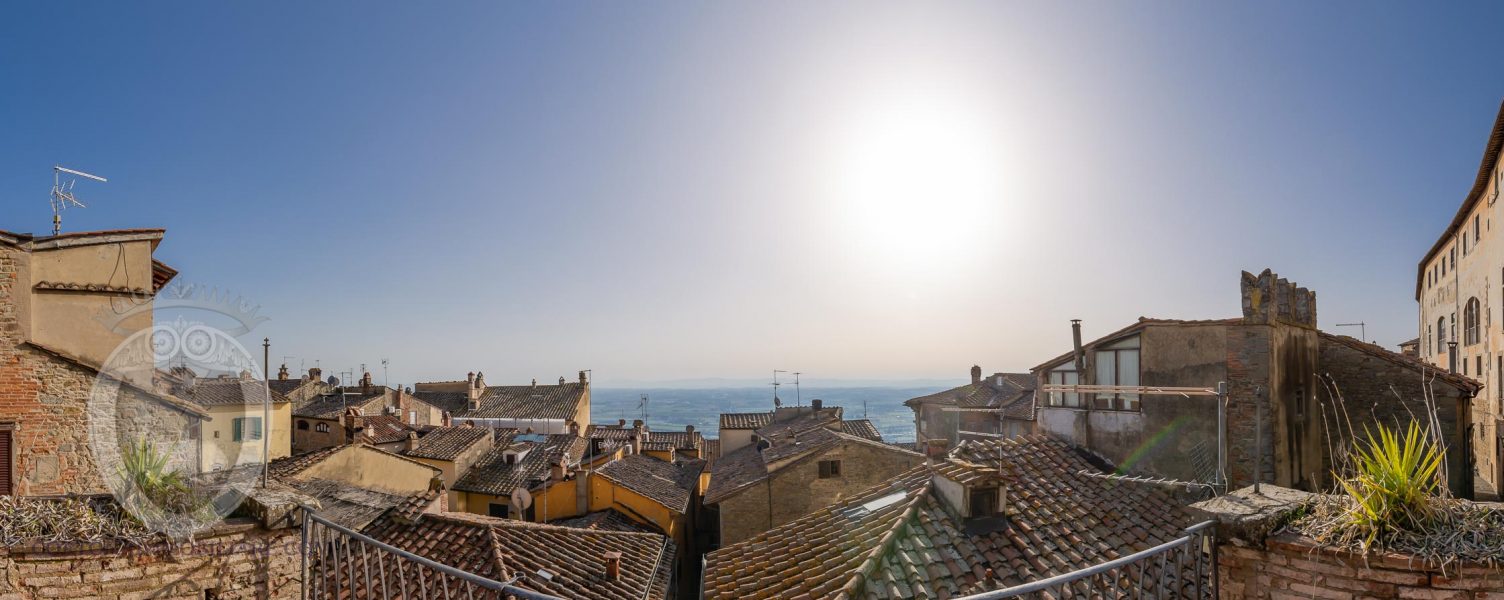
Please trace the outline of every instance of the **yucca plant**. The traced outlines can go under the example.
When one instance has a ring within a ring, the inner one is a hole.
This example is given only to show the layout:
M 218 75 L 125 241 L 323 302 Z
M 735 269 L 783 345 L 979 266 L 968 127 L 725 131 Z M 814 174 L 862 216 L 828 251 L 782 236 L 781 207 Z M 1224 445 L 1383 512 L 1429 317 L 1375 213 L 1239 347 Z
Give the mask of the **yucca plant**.
M 1377 435 L 1365 428 L 1367 442 L 1353 451 L 1352 476 L 1337 479 L 1352 501 L 1346 524 L 1368 546 L 1387 532 L 1399 530 L 1414 530 L 1425 526 L 1435 515 L 1437 493 L 1441 485 L 1439 475 L 1445 454 L 1414 419 L 1403 435 L 1383 425 L 1377 426 Z

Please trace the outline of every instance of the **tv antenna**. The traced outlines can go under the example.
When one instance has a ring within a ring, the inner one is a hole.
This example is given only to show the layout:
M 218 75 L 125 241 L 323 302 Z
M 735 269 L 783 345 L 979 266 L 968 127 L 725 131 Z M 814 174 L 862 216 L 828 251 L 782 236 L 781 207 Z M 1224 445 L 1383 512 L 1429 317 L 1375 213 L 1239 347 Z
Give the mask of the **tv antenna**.
M 1355 326 L 1360 327 L 1360 341 L 1367 342 L 1366 333 L 1366 323 L 1360 321 L 1355 323 L 1341 323 L 1334 325 L 1338 327 L 1350 327 Z
M 382 358 L 381 362 L 383 370 L 383 380 L 382 385 L 385 386 L 389 385 L 388 382 L 388 374 L 389 358 Z
M 773 401 L 775 409 L 781 407 L 781 401 L 777 394 L 779 385 L 781 385 L 778 381 L 778 373 L 788 373 L 788 371 L 774 369 L 773 372 L 773 380 L 772 384 L 773 390 Z
M 801 374 L 801 372 L 792 372 L 795 377 L 796 395 L 796 406 L 802 406 L 802 395 L 800 391 L 799 377 Z
M 77 199 L 72 192 L 76 179 L 71 177 L 66 183 L 61 181 L 61 174 L 65 173 L 102 182 L 108 182 L 105 178 L 91 174 L 55 165 L 54 170 L 54 183 L 50 196 L 50 202 L 53 214 L 53 236 L 60 234 L 61 224 L 61 212 L 71 205 L 84 209 L 86 205 Z

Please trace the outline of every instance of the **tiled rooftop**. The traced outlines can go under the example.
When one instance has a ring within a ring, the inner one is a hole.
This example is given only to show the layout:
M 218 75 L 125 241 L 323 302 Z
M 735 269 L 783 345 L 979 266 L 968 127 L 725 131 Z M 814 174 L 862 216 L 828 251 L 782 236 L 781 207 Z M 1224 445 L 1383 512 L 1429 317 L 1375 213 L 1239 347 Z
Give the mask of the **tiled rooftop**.
M 772 412 L 758 412 L 756 413 L 724 413 L 720 415 L 719 430 L 738 429 L 757 429 L 766 426 L 772 422 Z
M 409 457 L 437 460 L 452 461 L 466 450 L 478 443 L 491 444 L 492 429 L 483 427 L 465 427 L 438 427 L 430 429 L 418 442 L 417 446 L 411 450 L 403 450 L 402 454 Z
M 677 513 L 686 515 L 689 511 L 692 494 L 706 461 L 696 460 L 670 462 L 639 454 L 631 454 L 609 463 L 597 470 L 596 475 L 652 500 Z
M 858 419 L 854 420 L 845 420 L 841 422 L 841 432 L 879 442 L 883 441 L 880 433 L 872 422 L 867 419 Z
M 637 522 L 630 517 L 614 509 L 606 509 L 577 517 L 552 521 L 551 524 L 580 529 L 627 532 L 662 533 Z
M 969 533 L 967 525 L 935 491 L 930 467 L 922 466 L 828 508 L 709 554 L 705 576 L 705 599 L 822 598 L 946 598 L 992 590 L 1062 574 L 1136 552 L 1176 538 L 1194 520 L 1178 502 L 1151 486 L 1129 484 L 1078 474 L 1096 470 L 1077 450 L 1058 440 L 1038 438 L 964 442 L 935 473 L 959 482 L 1005 482 L 1008 519 L 1003 525 Z M 988 568 L 996 575 L 986 580 Z
M 512 464 L 506 462 L 505 451 L 511 444 L 501 441 L 485 456 L 478 461 L 451 487 L 455 490 L 501 496 L 507 496 L 518 487 L 531 488 L 546 480 L 550 474 L 550 467 L 561 460 L 569 464 L 576 464 L 583 455 L 587 446 L 585 438 L 563 434 L 552 434 L 541 446 L 532 448 L 519 460 Z
M 675 552 L 671 540 L 659 534 L 565 527 L 459 513 L 427 514 L 411 525 L 388 515 L 367 528 L 366 533 L 387 544 L 480 576 L 503 581 L 520 576 L 514 585 L 531 591 L 566 598 L 586 600 L 622 600 L 661 599 L 667 597 Z M 605 578 L 604 556 L 608 552 L 621 552 L 620 576 L 614 580 Z
M 728 454 L 717 457 L 712 466 L 712 473 L 709 486 L 704 495 L 704 504 L 714 504 L 732 496 L 744 488 L 766 478 L 769 474 L 794 463 L 798 459 L 844 443 L 866 444 L 896 454 L 904 453 L 917 454 L 907 449 L 820 427 L 816 427 L 795 434 L 795 438 L 791 441 L 784 439 L 774 440 L 773 445 L 762 450 L 754 446 L 746 446 Z
M 1034 377 L 1027 373 L 997 373 L 984 378 L 980 382 L 961 386 L 925 396 L 913 398 L 904 402 L 905 406 L 914 407 L 926 404 L 934 404 L 964 408 L 983 408 L 992 409 L 1013 405 L 1026 398 L 1031 406 L 1036 385 Z M 1015 409 L 1014 414 L 1021 418 L 1026 414 L 1020 409 Z M 1028 419 L 1033 417 L 1031 408 L 1027 413 Z
M 554 419 L 578 421 L 589 386 L 575 381 L 556 385 L 489 386 L 485 388 L 479 399 L 479 408 L 472 411 L 466 392 L 444 392 L 424 391 L 414 392 L 414 396 L 443 410 L 450 412 L 454 419 L 477 418 L 520 419 Z
M 360 423 L 364 430 L 362 435 L 367 435 L 371 444 L 386 444 L 406 440 L 409 432 L 414 430 L 403 423 L 400 418 L 392 415 L 374 415 L 361 417 Z
M 203 407 L 261 405 L 266 401 L 266 384 L 258 380 L 243 380 L 239 378 L 199 378 L 190 386 L 177 387 L 173 392 L 177 397 Z M 288 398 L 272 389 L 271 402 L 277 404 L 289 402 Z

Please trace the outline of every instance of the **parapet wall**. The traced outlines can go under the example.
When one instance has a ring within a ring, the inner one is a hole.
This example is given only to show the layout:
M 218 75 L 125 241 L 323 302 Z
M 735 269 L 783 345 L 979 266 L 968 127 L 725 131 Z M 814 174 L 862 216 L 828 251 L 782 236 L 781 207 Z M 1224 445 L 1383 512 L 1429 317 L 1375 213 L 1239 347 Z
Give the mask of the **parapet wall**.
M 296 598 L 300 597 L 300 530 L 296 528 L 269 530 L 253 522 L 228 522 L 171 549 L 165 546 L 123 549 L 81 544 L 45 544 L 0 548 L 0 600 L 26 600 L 50 598 L 189 599 Z

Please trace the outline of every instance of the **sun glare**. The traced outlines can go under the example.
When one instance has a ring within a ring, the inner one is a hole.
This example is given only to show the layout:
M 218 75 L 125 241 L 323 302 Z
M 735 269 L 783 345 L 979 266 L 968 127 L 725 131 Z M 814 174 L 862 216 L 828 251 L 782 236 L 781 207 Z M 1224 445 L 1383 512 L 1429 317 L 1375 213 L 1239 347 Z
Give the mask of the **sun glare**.
M 890 98 L 855 114 L 843 136 L 845 145 L 839 149 L 834 172 L 835 198 L 851 240 L 867 257 L 879 259 L 882 268 L 903 267 L 946 268 L 939 263 L 954 265 L 988 226 L 989 216 L 999 201 L 1004 167 L 995 132 L 980 112 L 960 102 L 922 96 L 905 98 Z

